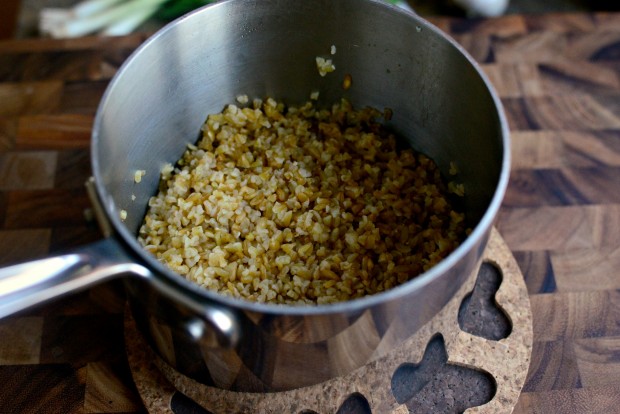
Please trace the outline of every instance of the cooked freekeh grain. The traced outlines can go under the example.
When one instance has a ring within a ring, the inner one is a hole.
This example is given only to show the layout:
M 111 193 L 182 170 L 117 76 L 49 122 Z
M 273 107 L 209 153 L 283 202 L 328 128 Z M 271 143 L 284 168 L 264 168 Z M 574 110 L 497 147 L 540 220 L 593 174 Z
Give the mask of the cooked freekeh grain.
M 463 214 L 454 212 L 438 169 L 432 160 L 411 150 L 397 150 L 395 138 L 376 121 L 383 114 L 373 109 L 355 110 L 344 100 L 328 110 L 316 110 L 312 103 L 288 108 L 272 99 L 254 101 L 247 109 L 229 105 L 222 113 L 209 116 L 203 128 L 203 137 L 195 146 L 191 144 L 175 169 L 169 164 L 162 172 L 161 192 L 152 199 L 138 238 L 145 248 L 173 270 L 200 285 L 226 295 L 262 302 L 296 304 L 321 304 L 342 301 L 380 292 L 407 281 L 436 264 L 458 245 L 466 233 Z

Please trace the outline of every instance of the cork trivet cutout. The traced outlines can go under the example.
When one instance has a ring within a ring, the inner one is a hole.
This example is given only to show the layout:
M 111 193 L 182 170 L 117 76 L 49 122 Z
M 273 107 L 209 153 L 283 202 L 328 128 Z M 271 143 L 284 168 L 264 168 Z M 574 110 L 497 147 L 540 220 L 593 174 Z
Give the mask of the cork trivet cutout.
M 125 331 L 129 364 L 135 383 L 149 413 L 154 414 L 179 414 L 185 411 L 174 409 L 173 401 L 189 401 L 196 408 L 201 407 L 208 413 L 313 413 L 326 414 L 344 412 L 343 408 L 352 401 L 366 406 L 366 412 L 379 413 L 408 413 L 407 403 L 399 403 L 392 390 L 392 382 L 396 370 L 420 364 L 431 345 L 435 351 L 443 346 L 447 356 L 446 367 L 462 368 L 492 377 L 495 384 L 495 391 L 491 400 L 481 405 L 466 409 L 464 413 L 511 413 L 517 401 L 526 377 L 530 361 L 533 339 L 531 310 L 525 282 L 514 258 L 498 232 L 494 228 L 481 263 L 492 266 L 501 275 L 501 283 L 493 299 L 501 314 L 498 318 L 506 318 L 509 323 L 506 337 L 498 340 L 487 338 L 491 335 L 464 327 L 469 333 L 460 328 L 464 318 L 459 316 L 464 300 L 471 296 L 479 271 L 474 272 L 449 303 L 430 321 L 398 348 L 349 374 L 315 385 L 289 391 L 268 393 L 251 393 L 233 392 L 203 385 L 178 373 L 155 355 L 143 342 L 127 312 Z

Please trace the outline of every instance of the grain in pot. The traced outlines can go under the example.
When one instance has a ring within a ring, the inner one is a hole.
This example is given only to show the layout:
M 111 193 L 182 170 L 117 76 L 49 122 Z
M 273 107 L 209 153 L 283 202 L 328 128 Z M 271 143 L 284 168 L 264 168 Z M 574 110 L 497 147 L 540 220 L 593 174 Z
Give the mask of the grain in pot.
M 203 127 L 201 139 L 194 145 L 190 145 L 176 166 L 168 165 L 163 169 L 159 193 L 150 199 L 147 213 L 139 234 L 140 243 L 168 267 L 199 285 L 222 294 L 254 301 L 284 304 L 324 304 L 348 300 L 384 291 L 407 281 L 432 267 L 457 247 L 467 233 L 464 215 L 453 208 L 451 189 L 461 187 L 445 183 L 435 163 L 429 158 L 410 149 L 397 149 L 397 139 L 380 122 L 383 113 L 371 108 L 356 110 L 344 99 L 328 109 L 318 109 L 310 102 L 298 107 L 288 107 L 270 98 L 251 102 L 247 108 L 229 104 L 222 113 L 209 115 Z

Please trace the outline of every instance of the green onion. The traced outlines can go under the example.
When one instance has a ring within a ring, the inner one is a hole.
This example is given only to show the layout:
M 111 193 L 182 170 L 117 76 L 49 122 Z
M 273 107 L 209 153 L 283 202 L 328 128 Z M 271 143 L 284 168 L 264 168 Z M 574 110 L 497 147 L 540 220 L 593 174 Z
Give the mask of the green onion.
M 41 31 L 54 37 L 61 38 L 77 37 L 101 31 L 106 34 L 122 35 L 131 32 L 141 23 L 152 16 L 166 0 L 88 0 L 80 3 L 68 12 L 55 9 L 42 10 L 40 27 Z
M 118 36 L 127 34 L 132 32 L 143 23 L 154 15 L 157 11 L 160 5 L 155 3 L 155 4 L 145 6 L 134 13 L 106 27 L 101 33 L 102 35 L 109 36 Z
M 80 18 L 90 16 L 110 8 L 118 3 L 122 2 L 124 0 L 86 0 L 76 5 L 72 10 L 73 15 L 77 18 Z
M 40 17 L 39 28 L 42 34 L 58 38 L 69 37 L 77 37 L 95 33 L 99 33 L 103 35 L 124 35 L 133 31 L 144 22 L 152 17 L 164 21 L 170 21 L 217 0 L 84 0 L 70 9 L 52 8 L 42 9 Z M 403 0 L 385 0 L 390 3 L 407 8 L 408 4 Z

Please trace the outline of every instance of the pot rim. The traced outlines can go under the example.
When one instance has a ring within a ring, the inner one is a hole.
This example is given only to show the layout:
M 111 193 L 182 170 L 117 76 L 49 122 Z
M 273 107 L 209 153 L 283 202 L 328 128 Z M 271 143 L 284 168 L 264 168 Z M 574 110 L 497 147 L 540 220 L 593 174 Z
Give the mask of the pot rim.
M 182 293 L 203 299 L 205 304 L 214 302 L 222 305 L 241 310 L 267 314 L 284 314 L 301 316 L 322 315 L 337 313 L 354 313 L 406 296 L 446 274 L 453 267 L 481 240 L 488 235 L 503 200 L 509 180 L 511 158 L 509 125 L 499 95 L 480 66 L 466 50 L 452 38 L 428 21 L 414 13 L 381 0 L 364 0 L 391 9 L 395 13 L 405 14 L 426 30 L 429 30 L 447 42 L 466 58 L 483 82 L 493 102 L 500 129 L 502 144 L 502 162 L 500 173 L 494 193 L 484 213 L 472 231 L 460 245 L 444 259 L 427 271 L 400 285 L 393 287 L 386 291 L 342 302 L 317 305 L 294 305 L 253 302 L 243 299 L 226 296 L 201 287 L 166 267 L 144 249 L 137 240 L 136 235 L 130 232 L 121 220 L 112 197 L 103 184 L 102 171 L 98 155 L 99 131 L 107 101 L 118 79 L 123 76 L 125 70 L 142 51 L 185 20 L 190 19 L 207 9 L 220 7 L 229 2 L 253 0 L 223 0 L 197 9 L 167 24 L 139 46 L 124 62 L 110 81 L 100 101 L 93 124 L 91 139 L 91 160 L 95 182 L 95 187 L 108 221 L 133 254 L 138 256 L 154 278 L 164 278 Z

